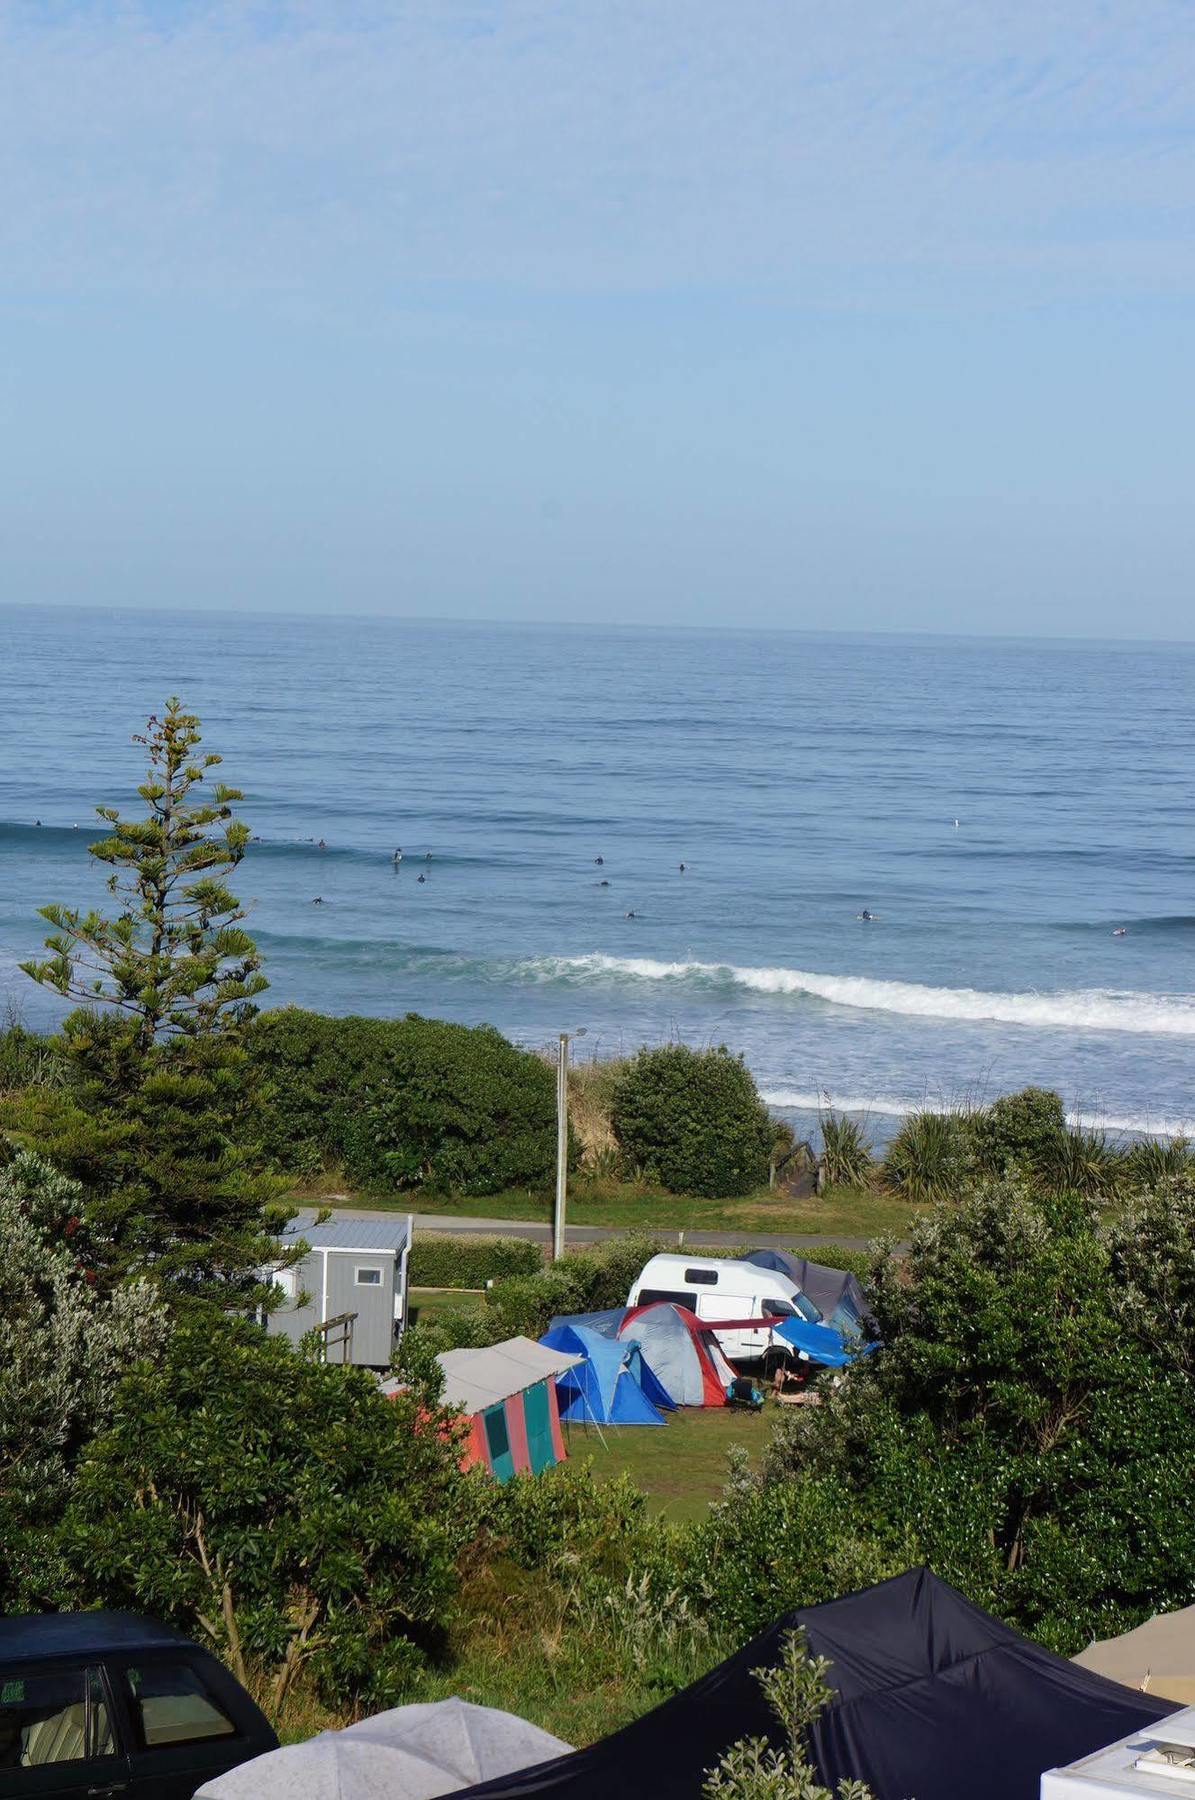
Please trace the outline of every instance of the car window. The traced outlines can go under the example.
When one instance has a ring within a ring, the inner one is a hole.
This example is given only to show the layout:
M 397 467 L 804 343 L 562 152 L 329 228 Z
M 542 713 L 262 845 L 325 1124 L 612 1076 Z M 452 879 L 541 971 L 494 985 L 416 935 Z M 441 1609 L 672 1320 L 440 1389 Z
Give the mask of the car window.
M 81 1761 L 114 1753 L 111 1718 L 99 1670 L 77 1667 L 34 1670 L 0 1676 L 0 1769 L 26 1767 Z
M 792 1304 L 803 1319 L 810 1323 L 818 1323 L 822 1321 L 823 1315 L 819 1308 L 813 1303 L 803 1291 L 798 1290 L 792 1297 Z
M 685 1291 L 644 1289 L 638 1295 L 637 1304 L 641 1306 L 662 1302 L 667 1302 L 677 1304 L 692 1311 L 693 1295 Z
M 146 1749 L 235 1735 L 237 1727 L 212 1697 L 198 1673 L 186 1663 L 133 1665 L 124 1671 L 132 1703 L 135 1721 Z
M 786 1300 L 779 1299 L 765 1298 L 762 1303 L 762 1311 L 766 1316 L 778 1318 L 790 1318 L 798 1316 L 795 1307 Z

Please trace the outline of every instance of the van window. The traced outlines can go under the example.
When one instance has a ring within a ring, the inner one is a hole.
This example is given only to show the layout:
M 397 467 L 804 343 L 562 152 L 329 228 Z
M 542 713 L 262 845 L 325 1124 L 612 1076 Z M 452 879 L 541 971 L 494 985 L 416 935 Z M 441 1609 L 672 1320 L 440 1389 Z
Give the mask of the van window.
M 649 1289 L 640 1289 L 636 1304 L 642 1306 L 663 1302 L 677 1304 L 692 1311 L 693 1296 L 690 1292 Z
M 184 1663 L 166 1663 L 143 1667 L 127 1667 L 125 1677 L 142 1741 L 147 1749 L 234 1735 L 237 1727 L 212 1698 L 197 1672 Z
M 777 1318 L 791 1318 L 799 1316 L 794 1305 L 783 1299 L 765 1298 L 762 1302 L 762 1310 L 765 1316 Z
M 79 1667 L 32 1671 L 22 1676 L 8 1676 L 0 1680 L 0 1769 L 38 1767 L 49 1764 L 71 1762 L 113 1754 L 113 1736 L 103 1684 L 97 1670 Z
M 684 1279 L 688 1283 L 694 1285 L 705 1285 L 709 1286 L 716 1285 L 718 1281 L 718 1271 L 695 1268 L 685 1269 Z

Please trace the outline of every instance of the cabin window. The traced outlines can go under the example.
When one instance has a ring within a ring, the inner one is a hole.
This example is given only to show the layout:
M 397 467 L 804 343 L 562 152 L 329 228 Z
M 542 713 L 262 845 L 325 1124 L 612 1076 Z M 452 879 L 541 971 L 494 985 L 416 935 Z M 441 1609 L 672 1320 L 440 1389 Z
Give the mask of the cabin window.
M 298 1264 L 293 1264 L 275 1272 L 274 1279 L 275 1285 L 280 1289 L 285 1302 L 293 1304 L 298 1300 L 300 1289 L 300 1270 Z
M 382 1282 L 382 1269 L 376 1267 L 357 1267 L 355 1274 L 356 1285 L 363 1286 L 380 1286 Z
M 686 1282 L 692 1285 L 702 1285 L 709 1286 L 716 1285 L 718 1281 L 718 1272 L 714 1270 L 691 1268 L 686 1270 L 684 1278 Z

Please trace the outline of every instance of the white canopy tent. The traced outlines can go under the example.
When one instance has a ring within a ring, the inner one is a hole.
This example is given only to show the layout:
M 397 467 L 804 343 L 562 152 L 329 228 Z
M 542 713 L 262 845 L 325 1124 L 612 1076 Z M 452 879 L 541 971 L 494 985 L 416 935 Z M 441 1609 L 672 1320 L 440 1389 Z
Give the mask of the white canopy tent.
M 566 1754 L 572 1747 L 514 1715 L 455 1699 L 396 1708 L 341 1730 L 321 1733 L 304 1743 L 286 1746 L 234 1768 L 199 1789 L 194 1800 L 428 1800 Z

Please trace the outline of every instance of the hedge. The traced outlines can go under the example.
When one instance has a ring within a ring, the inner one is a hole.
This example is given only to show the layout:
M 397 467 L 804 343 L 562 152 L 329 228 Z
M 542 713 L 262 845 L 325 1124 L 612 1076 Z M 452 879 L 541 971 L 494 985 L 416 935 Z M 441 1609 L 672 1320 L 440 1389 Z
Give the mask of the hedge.
M 395 1020 L 328 1017 L 291 1008 L 256 1018 L 246 1036 L 257 1092 L 255 1134 L 262 1157 L 273 1167 L 294 1175 L 340 1164 L 352 1184 L 391 1192 L 421 1187 L 481 1197 L 508 1187 L 539 1187 L 549 1179 L 555 1159 L 555 1088 L 553 1071 L 536 1056 L 516 1048 L 490 1026 L 470 1027 L 411 1015 Z
M 677 1043 L 638 1052 L 619 1078 L 614 1095 L 613 1128 L 624 1156 L 674 1193 L 713 1197 L 730 1197 L 748 1194 L 767 1183 L 770 1153 L 777 1129 L 744 1063 L 723 1047 L 698 1051 Z
M 442 1288 L 483 1289 L 489 1281 L 497 1282 L 511 1277 L 536 1274 L 544 1267 L 541 1246 L 529 1240 L 483 1235 L 450 1235 L 439 1232 L 416 1236 L 410 1257 L 409 1278 L 412 1286 Z

